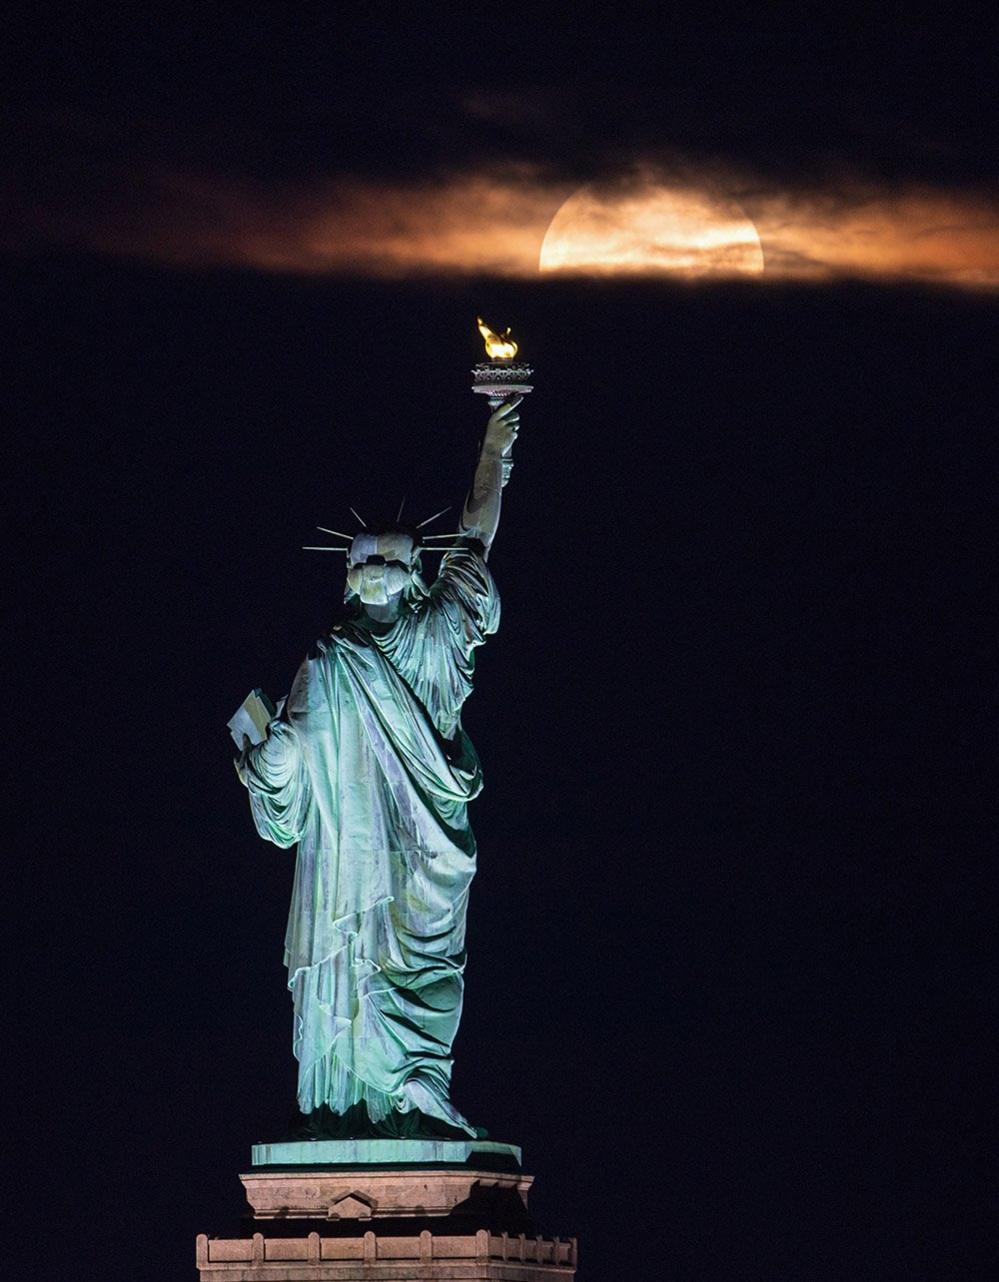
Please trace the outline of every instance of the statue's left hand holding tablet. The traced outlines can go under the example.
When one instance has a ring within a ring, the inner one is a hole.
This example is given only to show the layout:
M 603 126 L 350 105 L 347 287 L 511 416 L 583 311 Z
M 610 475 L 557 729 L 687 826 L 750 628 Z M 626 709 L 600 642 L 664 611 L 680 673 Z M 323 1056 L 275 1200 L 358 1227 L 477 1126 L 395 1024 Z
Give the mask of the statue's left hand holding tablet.
M 228 723 L 229 732 L 241 754 L 233 761 L 238 775 L 242 780 L 247 756 L 250 748 L 264 742 L 268 736 L 269 726 L 283 711 L 286 701 L 282 698 L 276 706 L 262 690 L 254 688 Z

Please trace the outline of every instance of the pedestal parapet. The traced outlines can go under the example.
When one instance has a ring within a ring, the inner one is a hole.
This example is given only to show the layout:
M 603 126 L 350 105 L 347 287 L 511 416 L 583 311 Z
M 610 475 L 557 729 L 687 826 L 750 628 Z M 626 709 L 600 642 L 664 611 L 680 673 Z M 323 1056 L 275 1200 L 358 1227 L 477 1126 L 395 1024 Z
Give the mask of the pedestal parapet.
M 537 1282 L 557 1278 L 571 1282 L 576 1268 L 576 1239 L 546 1238 L 536 1233 L 526 1205 L 533 1178 L 519 1170 L 520 1148 L 490 1141 L 346 1140 L 342 1141 L 293 1141 L 253 1146 L 253 1170 L 240 1176 L 254 1222 L 267 1230 L 236 1238 L 197 1237 L 197 1261 L 201 1282 L 397 1282 L 458 1282 Z
M 377 1282 L 395 1282 L 461 1280 L 465 1282 L 540 1282 L 544 1279 L 572 1279 L 576 1265 L 576 1241 L 495 1235 L 481 1229 L 473 1235 L 439 1235 L 426 1230 L 412 1236 L 385 1236 L 368 1229 L 362 1236 L 346 1238 L 325 1237 L 315 1230 L 302 1238 L 269 1238 L 257 1232 L 250 1239 L 222 1240 L 197 1236 L 197 1264 L 202 1282 L 227 1279 L 237 1282 Z

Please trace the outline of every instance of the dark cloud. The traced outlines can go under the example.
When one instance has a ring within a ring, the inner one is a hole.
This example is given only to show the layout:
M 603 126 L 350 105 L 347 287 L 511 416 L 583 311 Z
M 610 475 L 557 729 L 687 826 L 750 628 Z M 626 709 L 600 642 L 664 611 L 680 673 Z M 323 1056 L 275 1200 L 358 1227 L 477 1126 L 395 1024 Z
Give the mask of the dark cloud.
M 187 24 L 124 14 L 25 24 L 12 91 L 22 110 L 13 128 L 20 158 L 135 159 L 281 183 L 310 181 L 345 173 L 364 178 L 433 176 L 513 159 L 545 168 L 551 180 L 588 181 L 638 158 L 667 164 L 673 155 L 744 168 L 782 186 L 826 184 L 841 171 L 873 181 L 987 185 L 995 180 L 995 81 L 990 55 L 993 18 L 962 22 L 946 13 L 930 21 L 902 8 L 858 18 L 771 9 L 736 16 L 698 11 L 639 22 L 615 14 L 598 21 L 500 13 L 440 21 L 344 17 L 343 6 L 309 18 L 279 10 L 193 18 Z

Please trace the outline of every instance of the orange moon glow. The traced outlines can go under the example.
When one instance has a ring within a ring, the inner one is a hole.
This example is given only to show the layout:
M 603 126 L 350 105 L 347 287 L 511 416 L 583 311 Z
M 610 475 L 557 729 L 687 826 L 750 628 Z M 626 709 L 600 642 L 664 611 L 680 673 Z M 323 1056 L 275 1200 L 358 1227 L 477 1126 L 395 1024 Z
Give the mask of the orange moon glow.
M 649 184 L 613 190 L 590 186 L 579 189 L 560 208 L 549 225 L 540 251 L 539 272 L 596 275 L 651 274 L 684 278 L 760 276 L 764 269 L 764 256 L 756 228 L 737 205 L 700 189 Z

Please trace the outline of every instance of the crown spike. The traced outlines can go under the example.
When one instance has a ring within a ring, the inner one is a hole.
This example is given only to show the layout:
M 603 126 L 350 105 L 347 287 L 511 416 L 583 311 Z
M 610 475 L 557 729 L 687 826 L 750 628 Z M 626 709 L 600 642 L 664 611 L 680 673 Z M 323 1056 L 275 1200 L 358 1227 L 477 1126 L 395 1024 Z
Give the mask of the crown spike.
M 420 529 L 434 521 L 447 512 L 451 510 L 451 505 L 449 505 L 419 523 L 416 528 Z
M 351 506 L 349 510 L 352 514 L 360 523 L 363 528 L 367 529 L 367 523 L 359 513 Z
M 303 545 L 302 550 L 312 550 L 328 552 L 337 552 L 343 554 L 349 553 L 349 548 Z
M 397 522 L 401 520 L 402 514 L 406 501 L 406 496 L 404 495 L 401 499 L 396 518 Z
M 319 526 L 315 527 L 322 532 L 325 532 L 337 537 L 345 539 L 350 544 L 353 540 L 354 536 L 338 531 Z

